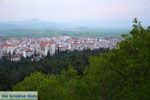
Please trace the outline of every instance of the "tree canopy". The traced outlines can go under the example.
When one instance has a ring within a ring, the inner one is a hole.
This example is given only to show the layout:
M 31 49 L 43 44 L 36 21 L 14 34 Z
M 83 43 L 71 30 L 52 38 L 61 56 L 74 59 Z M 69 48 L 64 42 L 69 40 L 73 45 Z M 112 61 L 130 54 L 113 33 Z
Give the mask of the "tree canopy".
M 20 83 L 19 83 L 13 87 L 13 90 L 35 90 L 39 92 L 39 96 L 40 100 L 96 100 L 150 100 L 150 63 L 150 27 L 146 28 L 146 29 L 142 27 L 141 23 L 136 19 L 134 19 L 133 24 L 133 28 L 129 34 L 123 35 L 123 41 L 118 44 L 116 48 L 102 55 L 97 55 L 89 57 L 89 61 L 90 63 L 82 75 L 78 75 L 76 70 L 70 65 L 67 71 L 63 70 L 60 74 L 52 75 L 47 75 L 37 72 L 34 73 L 27 77 Z

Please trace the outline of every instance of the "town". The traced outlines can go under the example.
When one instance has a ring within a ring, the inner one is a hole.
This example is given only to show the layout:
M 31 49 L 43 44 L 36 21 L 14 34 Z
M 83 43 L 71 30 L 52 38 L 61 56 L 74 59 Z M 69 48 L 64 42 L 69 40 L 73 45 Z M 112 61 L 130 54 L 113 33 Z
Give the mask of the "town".
M 66 36 L 59 36 L 57 37 L 50 37 L 32 38 L 27 38 L 15 39 L 13 38 L 5 40 L 0 40 L 0 59 L 2 59 L 4 57 L 12 61 L 16 62 L 20 61 L 22 57 L 25 58 L 31 58 L 31 60 L 35 60 L 37 61 L 41 59 L 42 58 L 46 57 L 48 55 L 52 55 L 59 51 L 66 51 L 66 50 L 70 51 L 77 50 L 82 51 L 80 50 L 88 49 L 92 50 L 100 48 L 107 48 L 111 49 L 115 48 L 117 43 L 121 41 L 121 39 L 108 37 L 106 38 L 81 38 Z

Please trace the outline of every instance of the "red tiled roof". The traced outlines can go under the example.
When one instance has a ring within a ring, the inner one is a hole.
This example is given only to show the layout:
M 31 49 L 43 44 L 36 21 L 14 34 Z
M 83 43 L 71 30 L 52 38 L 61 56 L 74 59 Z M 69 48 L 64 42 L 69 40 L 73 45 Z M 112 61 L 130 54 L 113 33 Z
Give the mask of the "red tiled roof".
M 30 49 L 27 49 L 26 52 L 34 52 Z
M 44 47 L 49 43 L 47 42 L 40 42 L 40 46 L 43 47 Z

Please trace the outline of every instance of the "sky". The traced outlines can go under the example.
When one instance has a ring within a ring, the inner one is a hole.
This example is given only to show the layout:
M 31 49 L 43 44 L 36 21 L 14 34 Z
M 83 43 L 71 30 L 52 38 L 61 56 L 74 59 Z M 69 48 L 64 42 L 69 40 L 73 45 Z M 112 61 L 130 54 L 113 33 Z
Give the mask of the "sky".
M 36 19 L 47 21 L 63 23 L 79 24 L 88 25 L 101 25 L 105 26 L 110 25 L 126 25 L 132 22 L 133 18 L 137 17 L 139 19 L 144 23 L 146 24 L 150 23 L 150 9 L 149 11 L 150 4 L 150 0 L 0 0 L 0 21 L 10 21 Z

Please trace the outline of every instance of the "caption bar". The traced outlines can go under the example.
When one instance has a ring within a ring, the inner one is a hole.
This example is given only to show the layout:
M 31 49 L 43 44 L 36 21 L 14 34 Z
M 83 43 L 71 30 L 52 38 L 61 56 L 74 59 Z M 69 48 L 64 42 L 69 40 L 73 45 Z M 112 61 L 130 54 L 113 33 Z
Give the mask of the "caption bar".
M 0 100 L 38 100 L 38 92 L 36 91 L 0 91 Z

